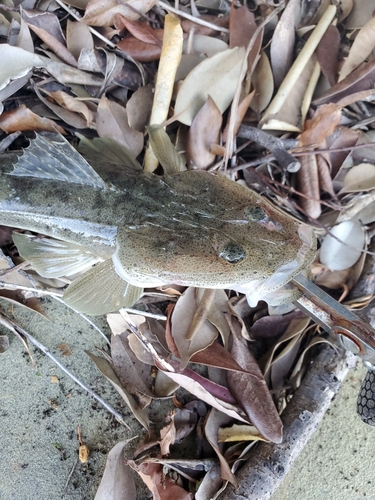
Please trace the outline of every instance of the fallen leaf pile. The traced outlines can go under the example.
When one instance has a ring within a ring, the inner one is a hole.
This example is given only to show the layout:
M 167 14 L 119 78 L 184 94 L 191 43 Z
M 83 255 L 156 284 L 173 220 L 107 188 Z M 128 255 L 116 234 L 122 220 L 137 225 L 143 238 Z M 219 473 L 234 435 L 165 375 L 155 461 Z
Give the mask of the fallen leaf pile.
M 19 151 L 35 133 L 61 132 L 76 147 L 80 139 L 111 138 L 127 148 L 149 172 L 178 172 L 186 169 L 217 170 L 263 194 L 291 216 L 314 227 L 321 243 L 311 270 L 314 281 L 344 299 L 361 275 L 375 220 L 375 58 L 375 9 L 373 0 L 309 0 L 230 2 L 211 0 L 180 1 L 179 7 L 158 0 L 82 0 L 28 1 L 0 0 L 0 152 Z M 270 308 L 263 302 L 251 309 L 242 295 L 221 291 L 172 286 L 158 290 L 147 290 L 135 307 L 140 310 L 107 315 L 112 334 L 110 350 L 88 355 L 122 397 L 145 432 L 134 456 L 126 456 L 126 443 L 120 442 L 112 449 L 96 499 L 116 500 L 126 488 L 126 499 L 137 499 L 131 469 L 137 472 L 157 500 L 216 499 L 228 482 L 237 485 L 236 472 L 258 441 L 282 442 L 281 413 L 302 379 L 316 345 L 329 340 L 294 306 Z M 1 297 L 44 314 L 36 295 L 42 279 L 20 262 L 9 231 L 4 228 L 0 234 L 2 282 Z M 156 398 L 170 401 L 170 412 L 165 415 L 165 426 L 157 429 L 149 419 L 148 407 Z M 155 156 L 147 138 L 160 130 L 164 126 L 170 139 Z M 194 437 L 195 457 L 180 456 L 178 444 Z M 58 295 L 66 282 L 53 279 L 43 281 L 44 290 Z M 0 313 L 0 323 L 17 333 L 5 314 Z M 0 337 L 0 352 L 8 348 L 6 335 Z M 72 354 L 67 344 L 59 344 L 63 356 Z M 350 307 L 360 307 L 369 298 L 363 298 Z

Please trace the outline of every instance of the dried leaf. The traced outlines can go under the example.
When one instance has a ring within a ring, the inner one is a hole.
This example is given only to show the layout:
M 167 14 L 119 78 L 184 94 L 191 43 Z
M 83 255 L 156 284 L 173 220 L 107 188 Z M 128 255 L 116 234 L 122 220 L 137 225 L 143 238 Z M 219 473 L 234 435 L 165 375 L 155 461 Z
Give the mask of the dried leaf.
M 282 424 L 268 389 L 262 373 L 255 359 L 250 351 L 234 331 L 233 340 L 233 345 L 231 353 L 240 366 L 247 371 L 246 373 L 234 372 L 227 372 L 227 381 L 229 389 L 249 418 L 252 423 L 266 439 L 279 444 L 282 440 Z
M 120 14 L 115 16 L 114 23 L 115 27 L 120 30 L 127 29 L 134 37 L 143 42 L 147 44 L 157 45 L 161 50 L 162 45 L 163 37 L 164 30 L 156 30 L 143 21 L 139 21 L 129 20 L 125 17 Z
M 218 442 L 248 441 L 257 441 L 259 440 L 266 441 L 261 435 L 257 429 L 253 426 L 237 424 L 233 424 L 232 426 L 223 428 L 223 427 L 219 428 L 218 435 Z
M 198 304 L 197 301 L 197 290 L 193 287 L 189 287 L 178 301 L 173 311 L 171 320 L 172 322 L 172 336 L 180 356 L 181 369 L 185 368 L 191 356 L 200 351 L 205 349 L 208 345 L 212 344 L 217 337 L 218 331 L 207 321 L 204 322 L 195 336 L 190 340 L 186 339 L 190 330 L 190 326 L 196 312 Z
M 129 407 L 135 417 L 146 430 L 149 430 L 149 421 L 147 413 L 147 410 L 140 408 L 131 394 L 127 393 L 127 391 L 122 387 L 121 383 L 109 362 L 105 359 L 101 357 L 96 356 L 92 354 L 87 351 L 84 352 L 90 357 L 97 367 L 110 382 L 121 396 Z
M 117 14 L 120 14 L 130 20 L 136 20 L 151 9 L 155 4 L 157 0 L 128 0 L 123 3 L 119 3 L 115 0 L 90 0 L 87 5 L 85 14 L 82 20 L 87 24 L 91 26 L 114 26 L 114 19 Z
M 131 460 L 127 460 L 125 463 L 138 473 L 153 495 L 153 500 L 192 500 L 192 495 L 176 484 L 176 482 L 171 479 L 168 474 L 164 474 L 163 465 L 155 463 L 146 463 L 138 464 Z
M 308 155 L 300 158 L 301 167 L 297 173 L 296 172 L 298 186 L 298 190 L 306 196 L 299 197 L 299 204 L 307 215 L 314 219 L 318 218 L 321 214 L 320 195 L 319 176 L 316 155 Z
M 10 133 L 18 131 L 45 131 L 54 132 L 58 131 L 62 134 L 66 134 L 65 130 L 52 120 L 38 116 L 24 105 L 19 106 L 19 107 L 9 111 L 4 112 L 0 117 L 0 128 L 9 134 Z
M 338 59 L 340 44 L 340 33 L 337 27 L 333 25 L 330 25 L 321 40 L 315 52 L 322 71 L 331 86 L 335 85 L 337 80 L 338 64 Z
M 252 82 L 255 89 L 254 95 L 251 101 L 250 107 L 259 115 L 268 105 L 272 97 L 274 89 L 272 70 L 266 53 L 262 51 L 260 55 L 260 58 L 256 66 L 252 75 Z
M 152 103 L 153 101 L 153 89 L 151 85 L 141 87 L 134 92 L 131 97 L 127 102 L 126 109 L 128 117 L 129 125 L 136 130 L 143 132 L 150 119 Z
M 375 78 L 375 60 L 363 64 L 351 73 L 343 80 L 339 82 L 319 97 L 313 101 L 313 105 L 318 106 L 332 102 L 337 102 L 355 93 L 371 89 L 373 88 L 373 82 Z
M 67 47 L 74 57 L 78 61 L 80 54 L 83 49 L 94 49 L 93 37 L 88 27 L 85 23 L 81 21 L 75 22 L 68 19 L 66 29 Z
M 38 95 L 45 104 L 51 109 L 63 120 L 70 125 L 76 128 L 90 128 L 94 119 L 94 114 L 88 107 L 86 103 L 60 90 L 53 92 L 49 92 L 44 89 L 41 90 L 57 102 L 59 106 L 54 105 L 49 99 L 43 99 L 38 91 Z
M 131 128 L 129 124 L 126 110 L 120 105 L 113 101 L 110 101 L 107 97 L 103 95 L 99 103 L 97 113 L 97 131 L 100 137 L 108 137 L 114 139 L 118 142 L 126 147 L 136 156 L 138 156 L 142 150 L 144 141 L 143 137 L 143 133 Z
M 191 359 L 191 362 L 205 365 L 227 370 L 241 371 L 242 372 L 244 371 L 238 363 L 234 359 L 231 355 L 222 345 L 217 342 L 215 342 L 203 350 L 193 355 Z
M 197 114 L 206 101 L 209 94 L 222 114 L 225 111 L 233 99 L 240 73 L 243 57 L 246 50 L 242 47 L 238 47 L 233 49 L 228 49 L 202 61 L 199 65 L 195 67 L 182 83 L 177 96 L 175 107 L 175 117 L 181 122 L 189 126 Z
M 295 39 L 295 27 L 298 25 L 300 16 L 300 0 L 290 0 L 283 11 L 277 24 L 271 40 L 270 54 L 272 69 L 276 87 L 279 87 L 284 78 L 291 66 L 292 62 Z
M 37 55 L 18 47 L 14 47 L 8 44 L 1 44 L 1 57 L 0 80 L 0 90 L 4 89 L 11 81 L 21 78 L 28 74 L 33 67 L 42 67 L 45 65 L 42 58 Z
M 357 35 L 340 71 L 339 76 L 339 81 L 341 81 L 345 78 L 367 58 L 375 47 L 375 18 L 371 18 L 361 29 Z
M 94 500 L 136 500 L 137 496 L 135 483 L 129 467 L 124 461 L 123 451 L 127 443 L 125 441 L 121 441 L 112 448 L 108 455 L 104 472 Z
M 368 163 L 362 163 L 355 166 L 350 169 L 344 178 L 343 185 L 344 186 L 340 193 L 357 192 L 366 191 L 370 190 L 375 189 L 375 165 Z
M 36 33 L 41 40 L 63 61 L 71 66 L 76 67 L 78 62 L 65 46 L 65 40 L 61 31 L 60 24 L 57 16 L 49 12 L 38 13 L 30 16 L 30 11 L 22 11 L 22 17 L 32 31 Z
M 71 349 L 69 345 L 65 343 L 61 343 L 63 344 L 59 344 L 57 347 L 61 352 L 62 356 L 71 356 L 72 354 L 72 353 Z
M 345 221 L 331 228 L 330 233 L 325 236 L 320 249 L 320 262 L 332 270 L 343 270 L 349 268 L 357 262 L 363 250 L 365 243 L 365 233 L 363 228 L 359 222 Z
M 209 95 L 206 102 L 199 111 L 193 121 L 188 133 L 187 151 L 188 165 L 189 169 L 206 169 L 215 161 L 215 155 L 210 152 L 210 144 L 219 142 L 220 133 L 222 122 L 222 116 L 214 101 Z
M 195 33 L 191 41 L 189 38 L 184 40 L 183 45 L 183 55 L 198 55 L 201 59 L 212 56 L 220 52 L 224 51 L 228 49 L 228 44 L 221 39 L 215 38 L 208 36 L 202 35 L 198 35 Z
M 160 450 L 161 456 L 170 455 L 170 446 L 174 444 L 176 440 L 176 428 L 174 422 L 174 415 L 170 415 L 170 422 L 164 427 L 160 429 Z
M 231 419 L 226 415 L 213 408 L 210 412 L 208 417 L 205 423 L 204 431 L 207 439 L 213 448 L 219 459 L 221 467 L 221 476 L 223 480 L 228 481 L 236 487 L 238 484 L 236 479 L 230 468 L 228 463 L 222 454 L 219 448 L 218 439 L 218 435 L 220 427 L 226 425 L 231 422 Z
M 250 41 L 255 33 L 257 26 L 253 12 L 250 11 L 246 4 L 236 9 L 233 3 L 230 14 L 230 48 L 239 47 L 247 47 Z M 249 74 L 251 75 L 254 67 L 257 62 L 262 43 L 263 35 L 262 29 L 257 36 L 253 46 L 250 51 L 247 59 Z
M 246 423 L 249 423 L 246 416 L 243 413 L 238 407 L 234 406 L 234 399 L 229 392 L 227 388 L 218 385 L 199 375 L 191 370 L 187 368 L 181 373 L 164 371 L 164 373 L 181 386 L 193 394 L 198 398 L 231 417 Z

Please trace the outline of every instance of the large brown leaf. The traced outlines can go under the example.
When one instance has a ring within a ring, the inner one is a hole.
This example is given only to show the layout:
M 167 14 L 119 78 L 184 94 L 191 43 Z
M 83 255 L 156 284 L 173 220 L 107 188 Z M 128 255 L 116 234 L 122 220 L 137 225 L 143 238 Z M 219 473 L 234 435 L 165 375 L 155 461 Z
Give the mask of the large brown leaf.
M 278 443 L 282 442 L 282 423 L 279 416 L 261 371 L 254 357 L 250 351 L 239 336 L 234 331 L 233 340 L 233 345 L 231 353 L 238 363 L 248 373 L 235 372 L 231 371 L 227 373 L 227 379 L 228 387 L 236 399 L 238 403 L 245 412 L 253 424 L 265 438 L 273 442 Z

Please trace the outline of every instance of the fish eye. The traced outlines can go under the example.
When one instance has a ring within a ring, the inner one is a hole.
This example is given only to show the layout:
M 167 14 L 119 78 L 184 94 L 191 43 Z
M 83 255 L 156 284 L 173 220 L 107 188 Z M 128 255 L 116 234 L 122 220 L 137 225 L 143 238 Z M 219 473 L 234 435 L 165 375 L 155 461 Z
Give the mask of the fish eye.
M 267 216 L 266 211 L 265 213 L 264 209 L 259 206 L 251 207 L 253 206 L 249 206 L 244 209 L 244 214 L 247 219 L 252 222 L 258 222 L 263 220 L 268 217 Z
M 226 260 L 228 263 L 233 264 L 240 262 L 245 259 L 246 255 L 246 253 L 243 248 L 239 245 L 234 243 L 229 243 L 222 249 L 219 255 L 222 259 Z

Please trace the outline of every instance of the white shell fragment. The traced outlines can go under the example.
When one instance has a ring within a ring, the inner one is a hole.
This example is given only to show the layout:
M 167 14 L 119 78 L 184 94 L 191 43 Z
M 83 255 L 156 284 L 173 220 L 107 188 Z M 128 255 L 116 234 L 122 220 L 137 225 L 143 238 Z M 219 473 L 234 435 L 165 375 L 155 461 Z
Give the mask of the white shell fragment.
M 347 269 L 356 263 L 360 256 L 365 244 L 365 231 L 359 222 L 345 221 L 333 227 L 324 239 L 320 251 L 320 262 L 333 271 Z

